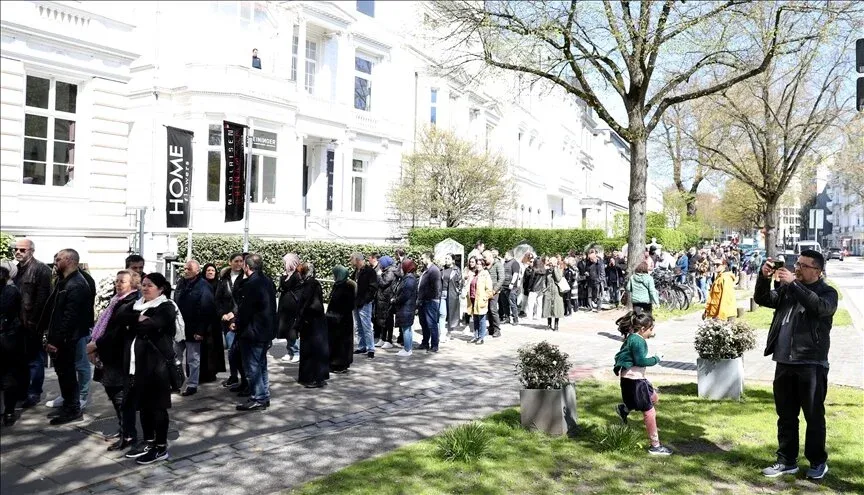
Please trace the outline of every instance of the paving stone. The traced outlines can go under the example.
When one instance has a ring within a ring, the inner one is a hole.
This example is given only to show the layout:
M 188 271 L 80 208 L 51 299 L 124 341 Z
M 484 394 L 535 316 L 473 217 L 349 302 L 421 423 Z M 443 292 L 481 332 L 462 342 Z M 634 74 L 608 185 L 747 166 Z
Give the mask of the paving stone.
M 216 457 L 218 455 L 213 452 L 203 452 L 205 453 L 198 454 L 189 458 L 192 462 L 196 463 L 196 464 Z

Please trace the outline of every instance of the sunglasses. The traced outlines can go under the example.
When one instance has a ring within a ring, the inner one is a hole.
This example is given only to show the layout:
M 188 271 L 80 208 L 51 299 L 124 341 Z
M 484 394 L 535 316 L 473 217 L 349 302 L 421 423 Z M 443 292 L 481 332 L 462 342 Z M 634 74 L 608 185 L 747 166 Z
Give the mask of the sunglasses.
M 14 248 L 14 252 L 26 252 L 31 250 L 28 248 Z

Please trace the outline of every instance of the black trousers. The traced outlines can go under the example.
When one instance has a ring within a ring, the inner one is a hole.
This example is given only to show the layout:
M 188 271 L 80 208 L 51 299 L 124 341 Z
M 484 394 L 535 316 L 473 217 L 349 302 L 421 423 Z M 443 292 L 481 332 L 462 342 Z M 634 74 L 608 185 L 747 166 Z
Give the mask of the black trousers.
M 504 287 L 499 294 L 498 298 L 499 306 L 499 310 L 498 312 L 500 321 L 509 321 L 511 316 L 510 301 L 510 297 L 511 289 Z
M 123 386 L 104 386 L 106 394 L 111 401 L 117 416 L 120 431 L 123 438 L 137 438 L 136 423 L 136 408 L 134 404 L 127 404 L 126 397 L 128 390 Z
M 488 308 L 488 331 L 489 335 L 500 335 L 501 331 L 500 323 L 501 319 L 499 313 L 499 293 L 491 298 L 489 299 Z
M 141 404 L 140 415 L 142 430 L 145 440 L 155 439 L 155 445 L 167 445 L 167 435 L 169 424 L 169 417 L 166 409 Z
M 53 356 L 55 371 L 57 375 L 61 393 L 64 403 L 63 408 L 65 412 L 77 414 L 80 410 L 80 395 L 76 369 L 75 369 L 77 338 L 60 344 Z
M 776 366 L 773 390 L 777 415 L 778 445 L 777 457 L 779 462 L 787 465 L 796 464 L 799 450 L 799 412 L 803 410 L 804 417 L 807 423 L 806 429 L 804 454 L 812 466 L 816 466 L 827 461 L 826 442 L 826 428 L 824 403 L 827 391 L 827 383 L 828 369 L 819 365 L 791 365 L 779 363 Z

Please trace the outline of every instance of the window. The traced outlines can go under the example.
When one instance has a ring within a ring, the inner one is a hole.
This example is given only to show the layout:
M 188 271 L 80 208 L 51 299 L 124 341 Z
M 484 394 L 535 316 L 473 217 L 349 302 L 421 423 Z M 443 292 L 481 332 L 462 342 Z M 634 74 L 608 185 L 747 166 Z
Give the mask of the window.
M 267 16 L 266 11 L 266 6 L 261 2 L 237 1 L 224 1 L 219 1 L 211 2 L 210 6 L 211 12 L 237 18 L 244 24 L 249 24 L 254 20 L 255 23 L 260 23 L 266 20 Z
M 434 88 L 431 91 L 431 96 L 430 119 L 430 123 L 434 125 L 437 123 L 437 102 L 438 90 Z
M 25 108 L 25 131 L 22 182 L 26 184 L 62 186 L 72 186 L 74 177 L 74 167 L 76 131 L 77 85 L 45 78 L 27 76 L 26 81 Z
M 351 212 L 364 212 L 365 189 L 366 181 L 367 163 L 360 159 L 355 159 L 352 161 L 351 184 Z
M 317 42 L 307 40 L 305 50 L 305 90 L 309 93 L 314 95 L 315 79 L 317 68 L 318 46 Z
M 367 111 L 371 111 L 371 86 L 372 62 L 360 56 L 355 56 L 355 86 L 354 105 L 355 109 Z
M 210 124 L 208 132 L 207 189 L 207 201 L 216 202 L 220 201 L 221 192 L 222 164 L 222 126 L 218 124 Z
M 374 0 L 357 0 L 357 11 L 374 18 Z
M 299 44 L 299 36 L 295 34 L 299 32 L 299 26 L 294 24 L 293 28 L 294 36 L 293 35 L 292 45 L 291 76 L 292 81 L 297 81 L 297 60 Z
M 261 202 L 271 204 L 275 204 L 276 200 L 276 158 L 272 156 L 253 154 L 251 168 L 251 186 L 250 190 L 251 194 L 250 201 L 254 203 Z

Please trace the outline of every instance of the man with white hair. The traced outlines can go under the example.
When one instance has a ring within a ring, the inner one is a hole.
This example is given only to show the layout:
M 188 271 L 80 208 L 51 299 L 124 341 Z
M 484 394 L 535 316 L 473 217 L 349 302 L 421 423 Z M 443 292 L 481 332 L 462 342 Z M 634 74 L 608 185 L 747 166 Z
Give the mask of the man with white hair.
M 185 355 L 189 374 L 185 389 L 181 395 L 190 396 L 197 393 L 200 372 L 202 343 L 212 329 L 212 323 L 216 317 L 216 308 L 213 294 L 200 272 L 200 265 L 195 259 L 190 259 L 185 266 L 183 279 L 178 282 L 174 295 L 174 299 L 181 313 L 185 326 L 185 337 L 183 341 L 175 343 L 175 355 L 180 356 Z
M 42 394 L 47 356 L 42 343 L 42 335 L 38 332 L 37 325 L 48 299 L 51 289 L 51 269 L 45 264 L 35 259 L 35 244 L 31 239 L 22 238 L 15 241 L 14 256 L 18 263 L 18 273 L 13 279 L 21 294 L 22 301 L 20 321 L 26 336 L 26 354 L 29 365 L 29 384 L 27 388 L 27 397 L 24 403 L 24 407 L 31 407 L 39 403 Z

